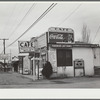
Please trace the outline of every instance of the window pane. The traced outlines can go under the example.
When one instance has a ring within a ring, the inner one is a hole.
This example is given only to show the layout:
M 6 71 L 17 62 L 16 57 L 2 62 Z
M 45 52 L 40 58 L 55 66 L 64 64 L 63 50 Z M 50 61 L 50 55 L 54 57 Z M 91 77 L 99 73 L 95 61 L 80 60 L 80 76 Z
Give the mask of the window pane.
M 72 66 L 72 50 L 66 50 L 66 66 Z
M 61 50 L 57 50 L 57 66 L 65 66 L 65 55 L 64 57 L 65 54 L 66 53 Z
M 72 50 L 66 50 L 58 49 L 57 52 L 57 64 L 58 68 L 60 66 L 71 66 L 72 64 Z

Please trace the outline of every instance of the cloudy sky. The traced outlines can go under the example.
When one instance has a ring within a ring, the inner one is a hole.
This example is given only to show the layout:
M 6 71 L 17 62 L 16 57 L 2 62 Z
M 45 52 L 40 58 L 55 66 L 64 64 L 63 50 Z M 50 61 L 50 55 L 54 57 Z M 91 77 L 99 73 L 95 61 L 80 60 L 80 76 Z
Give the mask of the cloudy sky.
M 100 40 L 99 36 L 100 28 L 100 2 L 57 2 L 57 3 L 51 11 L 49 12 L 29 30 L 20 38 L 14 43 L 15 44 L 9 45 L 12 43 L 19 37 L 36 21 L 47 9 L 53 2 L 0 2 L 0 39 L 6 38 L 10 40 L 6 40 L 6 47 L 8 46 L 10 47 L 6 48 L 6 53 L 9 53 L 11 50 L 12 56 L 17 55 L 18 55 L 18 40 L 30 40 L 31 37 L 38 36 L 47 31 L 49 27 L 56 27 L 71 28 L 74 30 L 75 38 L 76 41 L 80 39 L 82 30 L 83 24 L 86 24 L 90 31 L 91 38 L 91 42 L 94 43 L 100 44 Z M 3 42 L 1 39 L 0 44 L 0 54 L 3 50 Z M 54 3 L 56 3 L 55 1 Z

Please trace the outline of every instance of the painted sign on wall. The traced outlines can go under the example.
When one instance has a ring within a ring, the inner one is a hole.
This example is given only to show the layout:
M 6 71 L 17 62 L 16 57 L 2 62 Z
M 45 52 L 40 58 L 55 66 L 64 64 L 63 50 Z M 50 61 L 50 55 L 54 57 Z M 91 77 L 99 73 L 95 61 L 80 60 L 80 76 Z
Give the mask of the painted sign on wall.
M 71 48 L 73 46 L 69 44 L 51 44 L 49 45 L 53 48 Z
M 67 43 L 72 42 L 70 43 L 74 42 L 74 38 L 73 33 L 61 33 L 53 32 L 49 32 L 49 43 L 63 42 L 69 42 Z
M 27 53 L 35 51 L 34 50 L 34 43 L 29 41 L 18 41 L 19 48 L 19 52 L 22 53 Z
M 57 66 L 56 61 L 57 63 L 56 58 L 56 51 L 49 51 L 49 60 L 51 63 L 53 68 L 53 72 L 57 72 Z

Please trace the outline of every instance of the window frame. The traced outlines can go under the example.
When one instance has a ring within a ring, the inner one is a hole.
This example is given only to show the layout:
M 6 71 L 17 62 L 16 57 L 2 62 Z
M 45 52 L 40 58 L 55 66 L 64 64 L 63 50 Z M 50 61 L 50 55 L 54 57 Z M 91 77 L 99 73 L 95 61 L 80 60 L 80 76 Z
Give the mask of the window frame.
M 67 66 L 68 67 L 68 66 L 73 66 L 73 62 L 72 62 L 72 49 L 58 49 L 56 50 L 56 55 L 57 55 L 57 67 L 61 67 L 61 66 L 63 67 L 63 66 Z M 69 58 L 65 55 L 70 52 L 69 56 L 70 55 L 70 58 L 67 63 L 67 59 Z M 63 57 L 64 57 L 64 59 L 62 57 L 60 57 L 59 53 L 61 52 Z M 61 58 L 59 59 L 59 57 Z M 69 62 L 70 61 L 70 63 Z M 68 52 L 67 52 L 68 51 Z M 59 59 L 59 60 L 58 59 Z

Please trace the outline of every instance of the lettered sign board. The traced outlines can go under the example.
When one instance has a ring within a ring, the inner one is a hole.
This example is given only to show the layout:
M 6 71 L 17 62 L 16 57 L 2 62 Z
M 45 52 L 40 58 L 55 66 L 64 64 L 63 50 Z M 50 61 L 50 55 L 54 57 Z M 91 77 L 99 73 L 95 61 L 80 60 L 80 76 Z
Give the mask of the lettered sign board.
M 34 43 L 30 41 L 18 41 L 19 51 L 19 53 L 29 53 L 34 51 Z
M 49 35 L 48 42 L 51 43 L 58 43 L 56 42 L 62 43 L 66 43 L 64 42 L 69 43 L 75 42 L 74 41 L 74 31 L 72 29 L 68 28 L 61 28 L 51 27 L 51 29 L 50 27 L 48 31 Z

